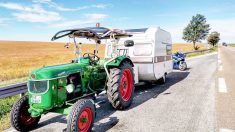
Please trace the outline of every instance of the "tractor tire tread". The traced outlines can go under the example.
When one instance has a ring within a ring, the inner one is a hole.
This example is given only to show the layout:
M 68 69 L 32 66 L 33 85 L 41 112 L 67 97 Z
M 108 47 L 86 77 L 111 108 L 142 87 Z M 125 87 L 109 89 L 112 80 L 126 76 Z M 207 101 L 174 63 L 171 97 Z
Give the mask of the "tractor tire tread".
M 25 101 L 28 101 L 28 96 L 24 96 L 20 98 L 13 106 L 10 115 L 11 113 L 10 120 L 11 126 L 17 130 L 18 131 L 20 131 L 25 132 L 33 129 L 37 125 L 39 121 L 41 116 L 37 117 L 35 121 L 30 125 L 27 126 L 20 123 L 19 118 L 20 115 L 19 114 L 21 108 L 24 103 L 29 103 Z
M 75 132 L 79 131 L 77 129 L 76 123 L 77 125 L 77 119 L 83 107 L 85 107 L 85 105 L 90 105 L 91 109 L 92 109 L 93 115 L 92 122 L 89 130 L 87 131 L 91 131 L 94 121 L 95 115 L 95 108 L 93 100 L 92 102 L 91 99 L 81 99 L 79 100 L 74 104 L 72 109 L 69 115 L 68 119 L 67 128 L 67 132 Z M 91 103 L 93 104 L 90 104 Z
M 107 87 L 107 94 L 109 102 L 110 102 L 115 109 L 123 110 L 124 109 L 130 106 L 130 105 L 132 101 L 133 95 L 132 96 L 130 101 L 131 102 L 126 105 L 124 105 L 120 99 L 121 98 L 120 95 L 119 86 L 121 74 L 123 69 L 128 68 L 132 71 L 132 73 L 133 77 L 134 77 L 133 69 L 131 64 L 128 62 L 126 61 L 122 63 L 119 67 L 120 68 L 114 68 L 110 69 L 110 75 L 111 81 L 109 78 L 107 85 L 108 89 Z M 134 87 L 133 85 L 133 91 L 131 92 L 134 92 Z M 134 78 L 133 78 L 133 82 L 134 82 Z

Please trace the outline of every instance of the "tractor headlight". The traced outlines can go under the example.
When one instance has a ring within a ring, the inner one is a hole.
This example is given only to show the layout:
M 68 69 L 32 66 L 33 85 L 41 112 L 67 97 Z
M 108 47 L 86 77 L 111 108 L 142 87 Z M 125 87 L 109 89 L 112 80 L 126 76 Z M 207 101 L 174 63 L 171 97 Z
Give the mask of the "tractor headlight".
M 72 93 L 74 91 L 75 87 L 73 84 L 70 84 L 66 86 L 66 89 L 68 93 Z

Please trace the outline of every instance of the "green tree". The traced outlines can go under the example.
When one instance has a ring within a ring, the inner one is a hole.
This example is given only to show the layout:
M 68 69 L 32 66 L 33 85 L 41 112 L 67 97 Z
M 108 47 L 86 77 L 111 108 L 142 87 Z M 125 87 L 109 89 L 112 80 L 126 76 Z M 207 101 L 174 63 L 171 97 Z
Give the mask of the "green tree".
M 206 23 L 206 19 L 203 15 L 199 14 L 195 15 L 197 16 L 193 16 L 190 22 L 187 26 L 183 31 L 183 39 L 186 41 L 191 43 L 192 41 L 195 50 L 199 49 L 198 48 L 196 45 L 196 42 L 201 42 L 201 40 L 205 40 L 208 34 L 210 29 L 210 25 Z
M 214 48 L 216 46 L 220 39 L 220 34 L 218 32 L 214 31 L 213 33 L 212 31 L 208 37 L 207 42 L 208 40 L 208 44 L 212 45 Z

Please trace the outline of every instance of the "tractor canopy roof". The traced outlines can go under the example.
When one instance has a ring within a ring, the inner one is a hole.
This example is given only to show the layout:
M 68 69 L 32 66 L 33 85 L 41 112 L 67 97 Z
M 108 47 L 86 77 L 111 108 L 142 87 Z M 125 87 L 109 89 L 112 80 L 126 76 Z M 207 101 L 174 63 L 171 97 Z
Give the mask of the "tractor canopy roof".
M 100 40 L 101 39 L 109 39 L 113 34 L 115 37 L 116 38 L 127 37 L 131 37 L 132 35 L 123 30 L 115 29 L 111 29 L 103 27 L 90 27 L 86 28 L 82 28 L 72 29 L 63 30 L 58 32 L 53 36 L 51 40 L 53 41 L 60 38 L 67 36 L 72 37 L 76 37 L 83 38 Z

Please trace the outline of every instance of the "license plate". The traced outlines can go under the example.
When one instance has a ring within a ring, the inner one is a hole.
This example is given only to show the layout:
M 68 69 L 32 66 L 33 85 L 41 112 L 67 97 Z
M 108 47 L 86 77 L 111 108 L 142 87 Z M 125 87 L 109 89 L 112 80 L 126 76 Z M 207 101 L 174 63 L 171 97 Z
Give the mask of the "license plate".
M 32 96 L 32 103 L 41 103 L 41 96 Z

